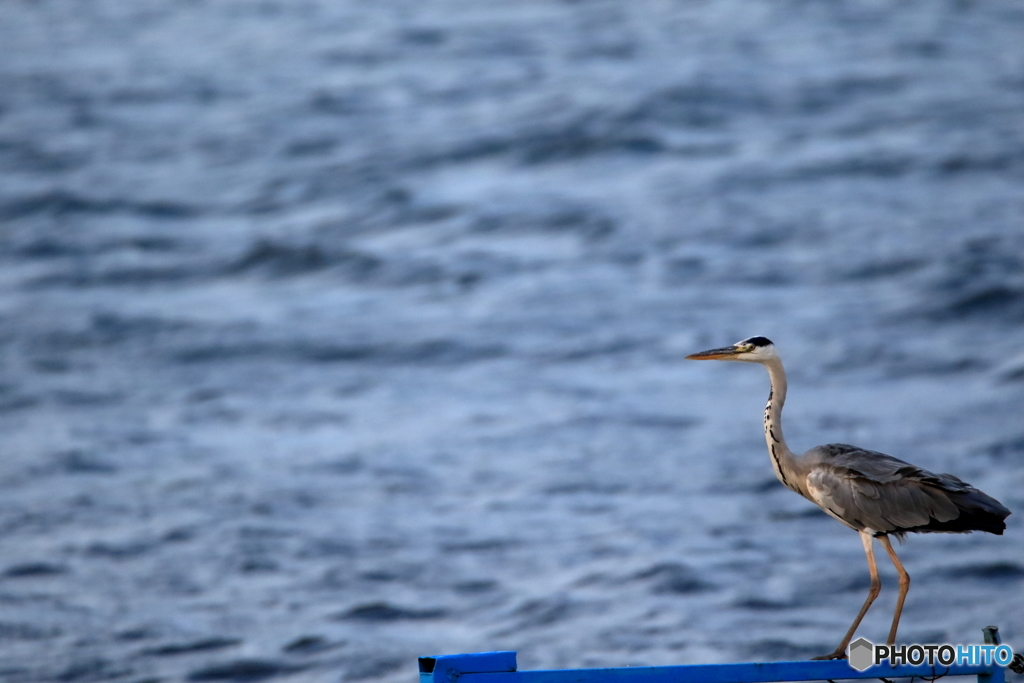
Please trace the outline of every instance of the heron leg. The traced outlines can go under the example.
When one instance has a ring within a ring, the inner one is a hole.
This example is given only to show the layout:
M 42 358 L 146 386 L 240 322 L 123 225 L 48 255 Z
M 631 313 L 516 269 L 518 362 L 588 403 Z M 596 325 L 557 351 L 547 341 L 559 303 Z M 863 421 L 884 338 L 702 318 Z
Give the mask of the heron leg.
M 812 658 L 816 660 L 847 659 L 846 649 L 853 636 L 870 607 L 880 592 L 881 584 L 873 550 L 873 537 L 871 533 L 861 530 L 860 535 L 867 559 L 871 580 L 870 588 L 866 599 L 851 626 L 836 650 L 830 654 Z M 885 543 L 889 542 L 886 537 L 882 537 Z
M 892 645 L 894 644 L 899 623 L 906 596 L 909 590 L 910 582 L 910 577 L 899 560 L 892 546 L 888 536 L 880 536 L 879 539 L 897 570 L 899 577 L 899 593 L 897 601 L 892 624 L 887 640 L 887 645 Z

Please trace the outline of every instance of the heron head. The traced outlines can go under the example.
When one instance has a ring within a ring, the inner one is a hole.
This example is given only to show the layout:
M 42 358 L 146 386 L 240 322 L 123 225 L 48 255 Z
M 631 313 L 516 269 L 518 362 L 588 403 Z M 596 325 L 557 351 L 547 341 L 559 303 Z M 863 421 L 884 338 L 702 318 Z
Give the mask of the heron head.
M 778 357 L 773 344 L 770 340 L 762 336 L 755 336 L 736 343 L 729 347 L 717 348 L 688 355 L 686 359 L 701 360 L 719 360 L 753 362 L 758 362 L 762 363 Z

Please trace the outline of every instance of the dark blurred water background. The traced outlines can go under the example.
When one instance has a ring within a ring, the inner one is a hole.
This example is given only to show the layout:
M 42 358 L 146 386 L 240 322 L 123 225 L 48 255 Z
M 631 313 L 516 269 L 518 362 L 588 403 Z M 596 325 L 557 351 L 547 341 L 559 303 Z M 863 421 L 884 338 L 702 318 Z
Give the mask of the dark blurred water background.
M 901 552 L 914 580 L 900 635 L 905 642 L 979 642 L 981 626 L 1000 624 L 1006 641 L 1024 650 L 1024 229 L 1024 6 L 1014 0 L 927 2 L 540 1 L 229 1 L 11 0 L 0 5 L 0 671 L 3 681 L 413 680 L 416 655 L 516 648 L 522 668 L 795 659 L 832 650 L 865 596 L 868 573 L 857 537 L 775 482 L 760 433 L 768 380 L 760 367 L 684 362 L 684 354 L 761 333 L 775 340 L 791 371 L 786 433 L 794 449 L 843 440 L 961 476 L 1016 510 L 1005 536 L 914 536 Z M 894 603 L 895 571 L 882 559 L 884 591 L 860 633 L 882 641 Z

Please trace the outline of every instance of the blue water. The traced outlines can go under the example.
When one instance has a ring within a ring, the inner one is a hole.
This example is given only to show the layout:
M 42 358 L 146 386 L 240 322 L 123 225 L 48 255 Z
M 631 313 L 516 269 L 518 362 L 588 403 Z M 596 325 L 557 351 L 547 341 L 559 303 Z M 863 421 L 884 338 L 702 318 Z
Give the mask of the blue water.
M 867 570 L 857 537 L 775 482 L 760 433 L 768 380 L 757 366 L 685 362 L 685 354 L 758 334 L 774 339 L 791 373 L 785 432 L 794 450 L 847 441 L 964 478 L 1015 510 L 1005 535 L 915 535 L 899 551 L 914 580 L 899 635 L 906 642 L 976 642 L 989 622 L 1024 651 L 1024 228 L 1024 7 L 1012 0 L 977 2 L 390 2 L 14 1 L 0 5 L 0 678 L 4 681 L 412 680 L 417 655 L 515 648 L 523 668 L 792 659 L 835 648 L 867 591 Z M 895 597 L 895 572 L 882 560 L 884 591 L 859 632 L 877 642 L 885 638 Z

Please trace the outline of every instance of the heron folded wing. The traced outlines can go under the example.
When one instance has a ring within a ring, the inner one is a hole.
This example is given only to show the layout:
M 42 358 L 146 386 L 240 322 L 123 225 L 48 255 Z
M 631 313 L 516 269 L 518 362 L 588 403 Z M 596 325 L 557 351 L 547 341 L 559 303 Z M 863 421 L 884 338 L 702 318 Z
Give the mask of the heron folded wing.
M 812 469 L 808 476 L 808 485 L 812 495 L 812 500 L 854 529 L 871 529 L 881 532 L 890 532 L 927 525 L 933 517 L 942 516 L 946 511 L 943 505 L 922 489 L 920 484 L 912 480 L 899 480 L 882 483 L 848 467 L 837 467 L 821 462 Z
M 886 483 L 903 479 L 911 472 L 919 472 L 920 468 L 894 457 L 878 452 L 868 450 L 847 444 L 836 443 L 817 447 L 806 454 L 814 460 L 838 468 L 845 468 L 855 472 L 864 478 L 880 483 Z
M 957 518 L 960 514 L 960 509 L 945 491 L 931 486 L 923 486 L 917 490 L 922 494 L 928 496 L 931 500 L 933 507 L 932 517 L 939 522 L 946 522 Z

